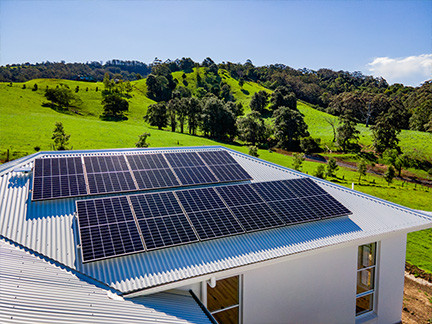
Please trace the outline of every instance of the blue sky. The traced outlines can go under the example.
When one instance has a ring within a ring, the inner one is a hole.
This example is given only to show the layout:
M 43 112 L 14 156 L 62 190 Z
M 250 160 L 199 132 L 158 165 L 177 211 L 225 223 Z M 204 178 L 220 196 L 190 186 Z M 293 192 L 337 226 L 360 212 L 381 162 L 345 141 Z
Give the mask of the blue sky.
M 361 71 L 365 74 L 382 75 L 391 83 L 398 82 L 417 86 L 432 75 L 432 1 L 166 1 L 54 1 L 24 1 L 0 0 L 0 65 L 28 62 L 57 61 L 64 60 L 68 62 L 105 61 L 113 58 L 129 60 L 138 60 L 149 63 L 156 57 L 162 59 L 188 57 L 200 62 L 209 55 L 215 61 L 245 62 L 249 58 L 256 65 L 282 63 L 295 68 L 330 68 L 336 70 Z

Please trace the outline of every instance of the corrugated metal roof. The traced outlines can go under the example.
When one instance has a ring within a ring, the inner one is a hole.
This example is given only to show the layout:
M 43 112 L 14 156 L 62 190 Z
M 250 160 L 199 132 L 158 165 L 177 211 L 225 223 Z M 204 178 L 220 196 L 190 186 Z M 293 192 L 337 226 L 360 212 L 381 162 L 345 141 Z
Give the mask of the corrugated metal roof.
M 424 214 L 312 177 L 316 182 L 354 213 L 350 216 L 251 233 L 165 249 L 83 264 L 77 249 L 77 226 L 74 217 L 76 199 L 61 199 L 31 203 L 28 192 L 32 174 L 21 174 L 5 168 L 0 177 L 0 233 L 6 237 L 65 265 L 88 275 L 124 293 L 181 281 L 182 280 L 247 265 L 318 248 L 375 236 L 395 231 L 409 231 L 432 227 L 432 219 Z M 255 181 L 264 181 L 307 177 L 307 175 L 230 150 L 227 151 L 242 165 Z M 199 148 L 136 150 L 94 151 L 52 152 L 49 156 L 68 155 L 91 155 L 118 153 L 124 154 L 140 152 L 146 153 L 171 151 L 216 149 L 214 147 Z M 25 160 L 17 166 L 31 166 L 35 155 L 30 159 Z M 39 155 L 49 155 L 45 152 Z
M 211 323 L 199 306 L 192 297 L 182 293 L 168 292 L 159 293 L 149 296 L 128 299 L 124 299 L 108 290 L 91 284 L 69 271 L 61 268 L 4 241 L 0 239 L 0 323 L 107 323 L 116 321 L 122 323 L 163 323 L 167 324 L 182 323 Z

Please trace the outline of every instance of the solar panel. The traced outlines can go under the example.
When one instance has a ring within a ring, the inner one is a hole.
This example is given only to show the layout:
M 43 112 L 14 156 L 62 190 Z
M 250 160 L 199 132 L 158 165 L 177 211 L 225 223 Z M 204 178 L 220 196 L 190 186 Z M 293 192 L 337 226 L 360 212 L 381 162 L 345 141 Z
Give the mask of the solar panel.
M 81 242 L 83 261 L 86 262 L 143 251 L 144 249 L 133 215 L 128 203 L 127 199 L 124 195 L 123 197 L 106 198 L 95 200 L 91 200 L 77 201 L 77 205 L 78 219 L 81 236 Z
M 250 184 L 243 184 L 241 185 L 234 185 L 215 187 L 216 191 L 218 192 L 229 207 L 245 205 L 251 205 L 265 202 L 257 194 L 252 188 Z
M 198 189 L 193 189 L 177 191 L 175 193 L 178 197 L 181 204 L 185 210 L 187 214 L 200 211 L 207 210 L 226 208 L 224 203 L 214 190 L 213 188 L 202 188 Z
M 87 194 L 87 190 L 84 175 L 82 174 L 74 174 L 76 175 L 53 176 L 35 177 L 33 183 L 33 189 L 32 200 L 43 200 L 48 199 L 70 197 L 83 195 Z
M 196 166 L 194 167 L 187 167 L 177 168 L 173 169 L 175 173 L 179 179 L 183 186 L 184 185 L 203 184 L 214 183 L 218 182 L 216 178 L 206 166 Z
M 235 164 L 237 163 L 233 157 L 227 152 L 223 150 L 218 150 L 220 151 L 207 151 L 197 152 L 206 163 L 208 165 L 218 165 Z
M 166 153 L 164 154 L 167 159 L 172 167 L 174 168 L 183 167 L 204 166 L 205 164 L 203 161 L 196 152 L 183 152 L 181 153 Z
M 179 214 L 183 214 L 182 208 L 176 198 L 172 192 L 166 192 L 164 193 L 156 193 L 130 196 L 131 203 L 135 213 L 137 219 L 151 218 L 170 215 Z
M 80 157 L 70 157 L 66 158 L 50 158 L 36 159 L 35 162 L 34 173 L 34 177 L 52 176 L 61 175 L 66 175 L 83 174 L 82 162 Z
M 351 213 L 348 209 L 330 195 L 326 194 L 327 195 L 314 196 L 300 199 L 305 202 L 310 210 L 321 218 L 323 219 L 347 215 Z
M 247 180 L 251 180 L 252 178 L 240 165 L 236 164 L 229 164 L 227 165 L 213 165 L 209 166 L 210 170 L 215 174 L 219 181 L 220 182 L 238 181 Z
M 170 167 L 162 154 L 142 154 L 140 155 L 126 155 L 126 157 L 132 170 L 143 170 L 162 169 L 166 169 Z
M 291 200 L 273 201 L 267 203 L 287 225 L 304 222 L 316 220 L 321 219 L 317 215 L 313 213 L 303 201 L 299 199 L 289 199 Z
M 114 155 L 110 156 L 98 156 L 84 157 L 85 164 L 87 173 L 96 173 L 115 172 L 128 171 L 128 167 L 124 155 Z
M 199 212 L 189 213 L 188 212 L 188 216 L 196 230 L 201 240 L 212 239 L 241 233 L 245 233 L 241 226 L 226 207 L 221 209 L 205 210 Z
M 192 227 L 182 213 L 181 215 L 175 215 L 152 218 L 139 219 L 138 221 L 146 246 L 147 250 L 149 250 L 187 243 L 198 241 L 198 239 L 195 234 Z
M 269 182 L 252 183 L 251 185 L 262 198 L 266 201 L 275 201 L 289 199 L 296 198 L 295 194 L 290 190 L 280 181 L 273 181 Z
M 156 169 L 152 170 L 141 170 L 133 171 L 133 173 L 138 185 L 138 188 L 142 190 L 146 189 L 165 188 L 179 186 L 180 184 L 171 169 Z
M 301 179 L 296 179 L 280 181 L 287 187 L 298 197 L 302 197 L 313 196 L 319 195 L 326 194 L 328 193 L 320 187 L 312 180 L 308 178 L 303 178 Z
M 117 172 L 97 173 L 93 173 L 87 174 L 90 194 L 95 194 L 110 193 L 130 191 L 137 190 L 137 189 L 129 171 L 125 172 Z
M 283 225 L 285 224 L 279 216 L 265 203 L 260 204 L 237 206 L 230 208 L 236 217 L 245 229 L 247 231 L 252 231 L 265 229 Z

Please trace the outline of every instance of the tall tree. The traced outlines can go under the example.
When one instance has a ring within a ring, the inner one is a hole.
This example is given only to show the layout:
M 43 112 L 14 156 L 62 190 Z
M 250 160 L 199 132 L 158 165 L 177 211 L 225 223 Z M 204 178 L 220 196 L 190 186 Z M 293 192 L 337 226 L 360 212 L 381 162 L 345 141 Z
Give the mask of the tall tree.
M 179 109 L 180 104 L 181 106 L 180 100 L 177 98 L 173 98 L 175 99 L 170 100 L 167 105 L 167 111 L 168 115 L 169 123 L 171 127 L 171 131 L 174 132 L 176 131 L 177 121 L 176 114 L 177 116 L 177 112 Z
M 297 100 L 295 95 L 292 91 L 291 93 L 288 88 L 281 86 L 280 86 L 276 88 L 276 89 L 271 95 L 270 104 L 271 102 L 270 109 L 273 110 L 273 111 L 280 108 L 281 107 L 285 107 L 289 108 L 293 110 L 297 109 Z
M 389 186 L 392 182 L 395 176 L 395 170 L 392 165 L 390 165 L 384 175 L 384 178 L 388 184 Z
M 222 139 L 228 136 L 234 137 L 236 133 L 235 117 L 233 113 L 228 109 L 222 101 L 214 97 L 209 97 L 205 102 L 203 109 L 202 116 L 202 129 L 206 136 L 208 136 L 211 138 Z
M 168 118 L 167 109 L 165 102 L 159 102 L 161 103 L 154 104 L 149 106 L 146 115 L 144 116 L 144 120 L 150 124 L 152 126 L 157 126 L 160 131 L 162 128 L 167 126 L 168 122 Z
M 269 95 L 266 91 L 261 90 L 261 91 L 254 93 L 250 102 L 250 107 L 252 111 L 256 111 L 260 113 L 264 113 L 263 112 L 268 103 Z
M 338 169 L 339 168 L 338 166 L 335 158 L 331 157 L 328 161 L 327 164 L 326 173 L 328 177 L 335 177 L 335 173 Z
M 304 121 L 303 116 L 299 111 L 295 110 L 285 107 L 280 107 L 273 113 L 274 123 L 275 137 L 278 141 L 278 145 L 283 148 L 293 148 L 293 143 L 301 137 L 309 136 L 308 127 Z
M 184 129 L 184 125 L 186 121 L 187 116 L 189 109 L 189 99 L 187 98 L 181 98 L 177 107 L 176 113 L 177 115 L 177 119 L 179 123 L 180 128 L 180 132 L 183 133 Z
M 68 87 L 64 86 L 60 86 L 62 87 L 54 88 L 47 88 L 45 92 L 45 96 L 47 100 L 48 100 L 52 103 L 51 104 L 63 109 L 65 108 L 69 108 L 72 104 L 79 104 L 79 100 Z
M 401 130 L 401 119 L 404 117 L 396 107 L 391 107 L 387 112 L 382 114 L 377 118 L 376 123 L 372 128 L 373 136 L 373 144 L 376 151 L 381 154 L 387 149 L 396 149 L 400 151 L 398 144 L 399 140 L 397 137 Z
M 348 113 L 340 116 L 339 122 L 340 126 L 336 130 L 336 140 L 338 145 L 342 148 L 343 152 L 346 152 L 347 149 L 353 141 L 358 141 L 360 132 L 357 130 L 355 121 L 353 119 Z
M 54 140 L 54 148 L 57 150 L 67 150 L 67 146 L 71 135 L 67 135 L 65 132 L 62 122 L 56 122 L 55 124 L 55 128 L 53 131 L 52 139 Z
M 104 117 L 115 118 L 121 118 L 123 117 L 125 112 L 128 111 L 129 105 L 128 101 L 122 97 L 119 93 L 111 93 L 109 94 L 104 96 L 102 102 L 103 107 L 104 105 L 104 111 L 103 115 Z
M 266 139 L 266 130 L 267 130 L 265 125 L 264 120 L 258 112 L 252 112 L 243 117 L 239 117 L 236 123 L 238 131 L 238 137 L 242 140 L 251 144 L 254 145 L 258 143 L 264 143 Z
M 367 165 L 366 161 L 362 160 L 358 163 L 357 167 L 357 171 L 359 175 L 358 181 L 360 185 L 361 177 L 366 175 L 367 169 Z
M 201 103 L 197 98 L 191 97 L 193 98 L 188 98 L 187 107 L 187 119 L 188 123 L 189 133 L 195 135 L 197 129 L 201 121 L 201 116 L 202 108 Z

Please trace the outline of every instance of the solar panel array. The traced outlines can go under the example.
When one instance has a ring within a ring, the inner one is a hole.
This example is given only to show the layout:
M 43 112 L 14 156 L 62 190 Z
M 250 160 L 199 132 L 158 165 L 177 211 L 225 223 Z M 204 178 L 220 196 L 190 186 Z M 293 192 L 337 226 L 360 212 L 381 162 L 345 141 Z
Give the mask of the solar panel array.
M 40 200 L 78 196 L 102 194 L 166 188 L 194 185 L 247 180 L 251 179 L 250 175 L 224 150 L 217 151 L 168 153 L 162 153 L 135 155 L 119 155 L 60 158 L 44 158 L 35 160 L 33 192 L 32 200 Z
M 200 188 L 117 197 L 78 201 L 77 208 L 83 255 L 83 263 L 126 254 L 163 248 L 199 241 L 212 239 L 265 229 L 347 215 L 352 213 L 313 181 L 307 178 L 298 179 Z M 183 168 L 186 161 L 179 161 L 172 163 Z

